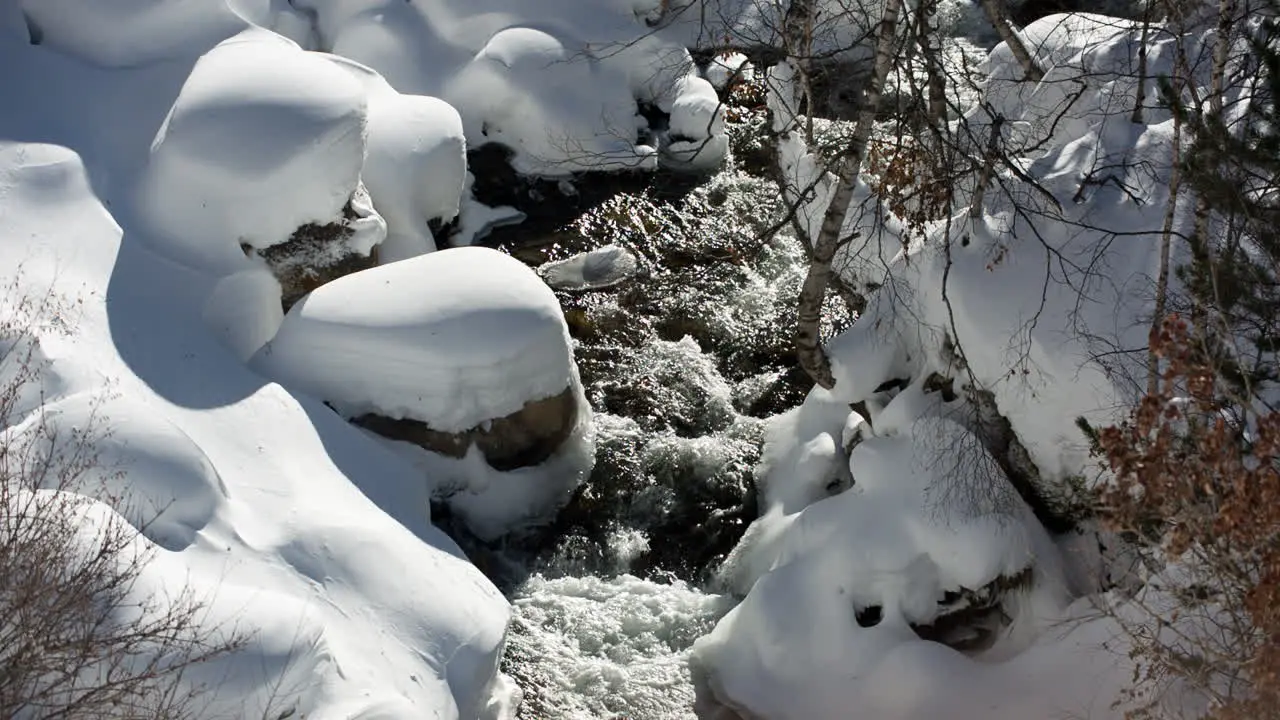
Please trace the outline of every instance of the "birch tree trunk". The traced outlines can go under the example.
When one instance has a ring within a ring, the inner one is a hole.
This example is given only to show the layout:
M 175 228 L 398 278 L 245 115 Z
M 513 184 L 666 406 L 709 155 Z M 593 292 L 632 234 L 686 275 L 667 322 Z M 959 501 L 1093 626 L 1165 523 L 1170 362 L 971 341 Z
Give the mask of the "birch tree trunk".
M 1008 17 L 1003 0 L 979 0 L 982 10 L 1002 40 L 1006 43 L 1024 71 L 1026 79 L 1034 82 L 1038 82 L 1043 79 L 1043 71 L 1034 60 L 1020 37 L 1015 30 Z
M 842 231 L 871 135 L 885 80 L 889 72 L 902 0 L 887 0 L 878 32 L 873 74 L 865 91 L 852 137 L 836 168 L 835 188 L 830 203 L 826 209 L 818 236 L 814 240 L 812 257 L 799 296 L 795 342 L 800 365 L 817 384 L 828 389 L 835 386 L 829 360 L 821 343 L 820 332 L 821 310 L 832 273 L 831 265 L 837 249 L 849 239 L 842 237 Z
M 1141 125 L 1144 121 L 1144 107 L 1146 100 L 1146 86 L 1148 74 L 1148 46 L 1153 0 L 1148 0 L 1144 9 L 1142 29 L 1138 51 L 1137 80 L 1135 103 L 1130 122 Z
M 941 53 L 936 33 L 933 28 L 933 19 L 937 9 L 937 0 L 919 0 L 916 21 L 916 42 L 925 60 L 928 90 L 928 119 L 930 123 L 939 124 L 946 122 L 947 112 L 945 91 L 946 82 L 940 59 Z

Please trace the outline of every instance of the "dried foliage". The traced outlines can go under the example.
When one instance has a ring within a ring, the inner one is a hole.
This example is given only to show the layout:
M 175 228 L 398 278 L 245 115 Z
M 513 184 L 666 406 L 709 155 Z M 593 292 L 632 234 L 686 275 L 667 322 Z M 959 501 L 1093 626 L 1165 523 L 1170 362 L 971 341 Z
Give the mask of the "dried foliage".
M 235 633 L 208 633 L 202 626 L 202 606 L 188 591 L 169 596 L 148 596 L 138 584 L 153 551 L 133 525 L 91 497 L 121 509 L 129 500 L 111 489 L 123 487 L 129 468 L 104 468 L 96 446 L 111 431 L 97 414 L 81 426 L 68 428 L 45 404 L 42 390 L 46 367 L 40 347 L 40 335 L 63 331 L 70 307 L 51 296 L 13 300 L 17 285 L 13 285 L 0 320 L 0 717 L 30 720 L 97 718 L 183 718 L 197 715 L 203 689 L 184 681 L 184 674 L 195 665 L 226 654 L 240 645 Z
M 1139 667 L 1138 688 L 1157 694 L 1175 681 L 1213 699 L 1208 717 L 1223 720 L 1280 718 L 1280 414 L 1234 403 L 1218 368 L 1208 362 L 1186 321 L 1172 315 L 1150 341 L 1164 369 L 1155 387 L 1122 424 L 1098 431 L 1097 442 L 1116 478 L 1101 494 L 1102 505 L 1113 528 L 1135 540 L 1147 555 L 1151 591 L 1125 603 L 1130 613 L 1115 612 L 1130 638 Z M 1135 717 L 1159 717 L 1168 710 L 1153 699 L 1131 715 Z

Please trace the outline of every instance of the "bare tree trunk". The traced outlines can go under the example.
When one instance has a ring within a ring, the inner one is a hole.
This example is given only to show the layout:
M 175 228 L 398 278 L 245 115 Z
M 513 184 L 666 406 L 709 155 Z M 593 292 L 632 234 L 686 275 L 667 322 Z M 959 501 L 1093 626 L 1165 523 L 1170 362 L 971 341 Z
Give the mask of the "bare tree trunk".
M 813 97 L 811 67 L 814 16 L 816 11 L 815 0 L 791 0 L 783 19 L 783 41 L 788 57 L 798 76 L 796 86 L 802 94 L 796 98 L 795 107 L 798 111 L 801 106 L 799 100 L 803 98 L 807 120 L 805 133 L 806 141 L 811 143 L 813 139 Z
M 981 217 L 985 193 L 989 184 L 994 168 L 995 159 L 999 149 L 999 143 L 1002 127 L 1005 120 L 1003 116 L 995 115 L 989 128 L 988 142 L 984 156 L 984 162 L 970 209 L 970 219 L 976 219 Z
M 1026 79 L 1034 82 L 1038 82 L 1043 79 L 1043 71 L 1035 61 L 1012 25 L 1005 10 L 1003 0 L 978 0 L 988 19 L 1003 41 L 1007 44 L 1024 71 Z
M 1143 21 L 1138 54 L 1137 81 L 1135 104 L 1131 119 L 1134 124 L 1142 124 L 1144 120 L 1144 107 L 1146 99 L 1146 86 L 1148 74 L 1148 46 L 1153 0 L 1148 0 L 1143 15 Z
M 1158 357 L 1154 348 L 1166 313 L 1169 272 L 1170 250 L 1182 176 L 1180 164 L 1181 158 L 1182 124 L 1179 116 L 1175 113 L 1172 144 L 1172 166 L 1169 187 L 1169 198 L 1162 228 L 1159 266 L 1156 284 L 1155 299 L 1149 339 L 1149 348 L 1147 362 L 1147 395 L 1154 395 L 1159 387 L 1160 374 Z M 1175 70 L 1175 88 L 1179 85 Z
M 814 241 L 811 261 L 800 291 L 795 342 L 800 365 L 819 386 L 829 389 L 835 385 L 828 358 L 821 344 L 820 333 L 821 310 L 832 271 L 831 264 L 837 249 L 848 240 L 841 235 L 872 131 L 885 80 L 889 71 L 902 0 L 887 0 L 878 33 L 874 70 L 863 97 L 853 135 L 836 171 L 835 189 L 825 213 L 818 237 Z
M 1212 59 L 1207 113 L 1213 122 L 1221 122 L 1223 118 L 1223 99 L 1225 72 L 1232 29 L 1235 4 L 1233 0 L 1219 0 L 1217 28 Z M 1196 262 L 1202 262 L 1213 280 L 1216 294 L 1216 266 L 1214 260 L 1214 248 L 1210 238 L 1211 207 L 1202 192 L 1197 197 L 1193 215 L 1193 228 L 1192 233 L 1193 251 L 1200 255 Z M 1208 308 L 1197 306 L 1192 313 L 1192 325 L 1196 334 L 1196 339 L 1203 342 L 1208 337 Z M 1202 116 L 1207 111 L 1201 106 Z
M 916 25 L 916 42 L 925 60 L 928 89 L 928 118 L 930 123 L 939 124 L 945 122 L 947 115 L 944 72 L 940 60 L 941 50 L 937 44 L 937 35 L 932 28 L 932 20 L 937 10 L 937 0 L 920 0 L 917 10 Z

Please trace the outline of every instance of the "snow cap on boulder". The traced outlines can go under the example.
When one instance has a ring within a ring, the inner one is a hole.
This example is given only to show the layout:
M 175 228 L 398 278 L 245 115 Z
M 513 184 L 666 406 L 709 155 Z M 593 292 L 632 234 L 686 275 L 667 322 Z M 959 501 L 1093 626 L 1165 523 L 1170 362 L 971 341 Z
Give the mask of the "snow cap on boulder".
M 190 265 L 226 274 L 244 266 L 244 247 L 261 250 L 286 242 L 300 226 L 344 223 L 351 232 L 343 234 L 342 245 L 349 251 L 366 256 L 385 236 L 385 224 L 375 215 L 349 212 L 349 202 L 359 188 L 365 151 L 367 96 L 361 83 L 320 54 L 303 51 L 292 42 L 266 31 L 251 29 L 219 44 L 197 62 L 155 139 L 139 200 L 141 213 L 166 255 Z
M 276 337 L 253 358 L 254 365 L 287 385 L 324 399 L 349 418 L 371 413 L 394 419 L 417 420 L 440 432 L 460 432 L 520 410 L 527 403 L 554 397 L 569 388 L 573 365 L 568 330 L 556 297 L 533 270 L 507 255 L 491 249 L 476 247 L 450 249 L 348 275 L 316 290 L 288 313 Z

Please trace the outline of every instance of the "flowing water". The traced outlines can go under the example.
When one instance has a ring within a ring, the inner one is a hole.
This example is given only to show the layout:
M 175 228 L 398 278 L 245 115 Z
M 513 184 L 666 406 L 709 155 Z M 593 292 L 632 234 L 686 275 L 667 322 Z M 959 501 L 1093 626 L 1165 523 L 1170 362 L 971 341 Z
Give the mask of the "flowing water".
M 785 209 L 769 173 L 764 117 L 758 108 L 730 107 L 728 125 L 734 162 L 714 177 L 611 175 L 570 183 L 516 177 L 497 147 L 483 147 L 471 153 L 476 198 L 489 205 L 512 205 L 527 213 L 523 224 L 496 229 L 486 241 L 536 267 L 607 246 L 592 258 L 626 256 L 628 281 L 606 272 L 608 287 L 584 292 L 558 292 L 572 336 L 584 387 L 596 414 L 597 454 L 593 474 L 549 527 L 487 547 L 457 532 L 458 541 L 509 597 L 515 609 L 502 667 L 526 692 L 520 713 L 525 720 L 673 720 L 693 717 L 693 687 L 686 664 L 689 650 L 738 600 L 717 592 L 714 572 L 756 515 L 754 476 L 765 418 L 801 403 L 811 384 L 794 363 L 795 300 L 807 266 L 804 251 L 785 225 L 774 227 Z M 823 336 L 829 337 L 852 321 L 847 307 L 832 297 L 823 311 Z M 973 43 L 960 37 L 945 50 L 972 73 L 984 52 Z M 973 25 L 974 8 L 958 0 L 944 7 L 957 31 Z
M 715 590 L 714 571 L 756 514 L 752 470 L 759 456 L 764 418 L 799 403 L 810 386 L 794 368 L 790 331 L 794 324 L 794 302 L 805 268 L 803 251 L 793 238 L 764 233 L 782 212 L 775 184 L 738 167 L 701 180 L 666 176 L 588 181 L 580 187 L 507 178 L 485 202 L 530 205 L 534 211 L 525 223 L 496 231 L 489 241 L 534 266 L 612 244 L 626 248 L 639 267 L 635 278 L 604 290 L 558 293 L 571 331 L 584 387 L 596 414 L 597 456 L 594 472 L 551 526 L 491 548 L 461 539 L 513 602 L 514 612 L 503 668 L 526 692 L 520 715 L 528 720 L 617 718 L 652 720 L 692 717 L 693 690 L 686 664 L 689 647 L 737 602 Z M 760 126 L 759 116 L 742 118 L 734 130 L 737 156 L 751 158 Z M 849 319 L 834 301 L 828 314 L 828 333 Z

